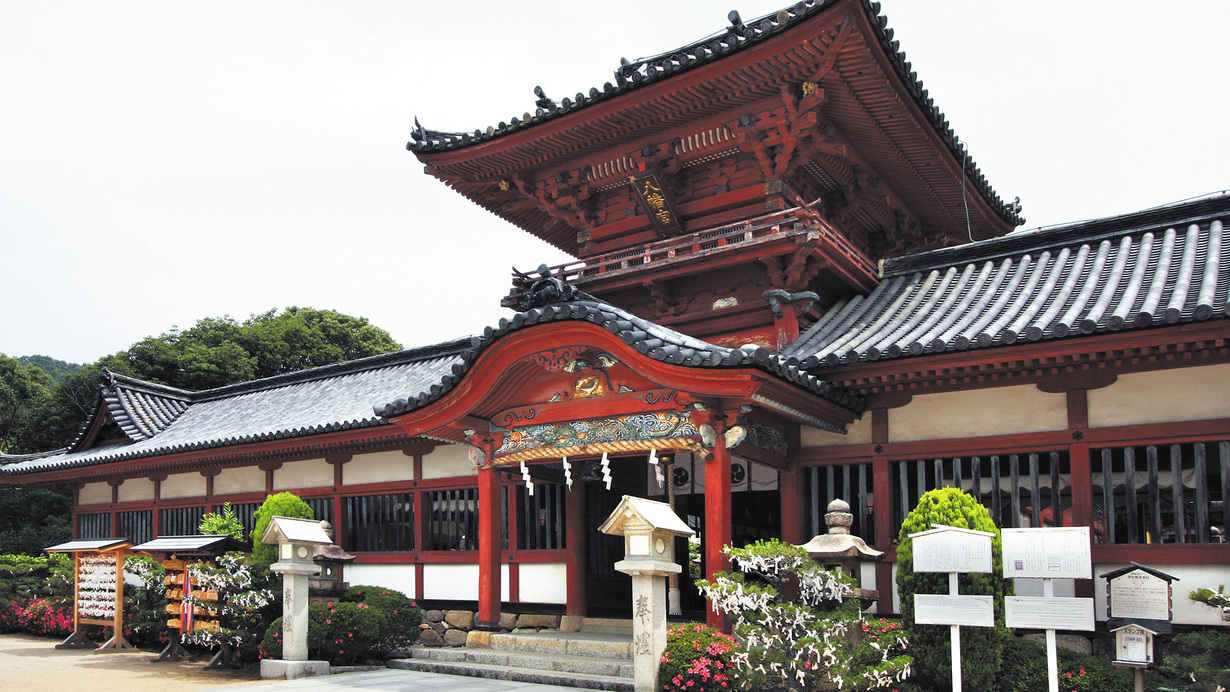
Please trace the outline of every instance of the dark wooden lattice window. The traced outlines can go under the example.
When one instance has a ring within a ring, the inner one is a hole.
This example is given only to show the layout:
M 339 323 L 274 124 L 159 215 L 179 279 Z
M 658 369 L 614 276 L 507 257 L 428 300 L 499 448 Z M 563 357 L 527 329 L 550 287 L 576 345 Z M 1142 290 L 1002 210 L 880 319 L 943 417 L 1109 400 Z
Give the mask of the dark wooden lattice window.
M 335 527 L 336 523 L 334 513 L 334 499 L 331 497 L 311 497 L 302 499 L 310 506 L 313 512 L 313 518 L 318 521 L 328 521 L 330 525 Z
M 344 498 L 349 549 L 355 551 L 409 551 L 414 549 L 414 516 L 413 495 L 409 492 Z
M 1222 543 L 1230 526 L 1225 507 L 1226 492 L 1230 484 L 1230 442 L 1224 441 L 1097 449 L 1092 452 L 1091 464 L 1094 510 L 1094 543 Z
M 159 536 L 175 536 L 198 535 L 200 524 L 205 512 L 205 507 L 198 506 L 194 507 L 164 508 L 159 510 Z
M 78 519 L 78 539 L 100 539 L 113 537 L 111 527 L 111 513 L 101 513 L 79 514 Z
M 893 533 L 897 534 L 904 519 L 925 492 L 936 488 L 957 487 L 971 494 L 988 509 L 993 519 L 1000 528 L 1016 528 L 1072 525 L 1072 497 L 1069 459 L 1066 451 L 1029 452 L 897 461 L 892 462 L 893 494 Z
M 117 513 L 117 537 L 124 537 L 134 544 L 140 544 L 153 539 L 153 510 L 136 510 Z
M 516 492 L 518 511 L 518 549 L 525 550 L 562 549 L 566 547 L 565 534 L 566 523 L 565 506 L 567 489 L 565 485 L 537 483 L 534 487 L 534 495 L 529 495 L 524 485 L 518 486 Z
M 430 491 L 423 492 L 425 518 L 424 533 L 424 551 L 478 550 L 478 488 L 459 489 Z
M 806 525 L 809 537 L 828 532 L 824 519 L 829 503 L 836 498 L 847 502 L 854 517 L 851 534 L 861 537 L 870 545 L 874 542 L 872 463 L 857 463 L 851 464 L 810 467 L 806 468 L 805 485 L 805 499 Z

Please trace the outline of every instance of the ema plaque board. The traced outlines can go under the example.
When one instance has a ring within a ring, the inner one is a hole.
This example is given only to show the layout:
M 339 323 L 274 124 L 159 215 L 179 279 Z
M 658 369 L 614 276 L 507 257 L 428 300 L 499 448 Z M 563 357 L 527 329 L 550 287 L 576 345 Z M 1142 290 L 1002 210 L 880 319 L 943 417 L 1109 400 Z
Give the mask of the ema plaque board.
M 1095 617 L 1093 600 L 1088 598 L 1037 597 L 1023 597 L 1005 596 L 1005 608 L 1006 626 L 1015 628 L 1093 631 L 1095 627 Z
M 1170 586 L 1167 581 L 1142 570 L 1133 570 L 1109 580 L 1109 617 L 1116 618 L 1157 620 L 1170 621 Z
M 994 596 L 914 594 L 915 622 L 919 624 L 953 625 L 962 626 L 994 627 Z
M 1006 578 L 1092 579 L 1092 565 L 1090 553 L 1090 536 L 1088 527 L 1002 529 L 1003 573 Z
M 989 573 L 993 571 L 992 554 L 992 533 L 953 527 L 941 526 L 928 531 L 911 534 L 913 549 L 913 568 L 915 572 L 942 573 Z

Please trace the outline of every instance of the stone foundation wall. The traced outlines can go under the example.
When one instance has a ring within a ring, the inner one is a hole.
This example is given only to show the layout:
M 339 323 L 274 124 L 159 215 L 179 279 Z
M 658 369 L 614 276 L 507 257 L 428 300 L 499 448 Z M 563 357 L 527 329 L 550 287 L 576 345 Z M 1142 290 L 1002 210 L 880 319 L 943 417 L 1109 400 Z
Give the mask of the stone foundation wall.
M 461 610 L 424 610 L 424 621 L 420 626 L 421 630 L 419 644 L 428 647 L 458 647 L 465 646 L 470 632 L 475 628 L 475 611 Z M 558 630 L 562 617 L 558 615 L 502 613 L 499 624 L 500 630 L 504 632 L 536 632 L 544 630 Z

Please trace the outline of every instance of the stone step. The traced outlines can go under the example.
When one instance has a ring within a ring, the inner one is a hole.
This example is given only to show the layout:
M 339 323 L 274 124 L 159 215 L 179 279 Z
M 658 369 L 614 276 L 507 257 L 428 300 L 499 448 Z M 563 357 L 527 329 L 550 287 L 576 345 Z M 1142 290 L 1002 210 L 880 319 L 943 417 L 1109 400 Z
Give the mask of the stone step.
M 580 630 L 582 632 L 613 634 L 624 634 L 631 636 L 633 628 L 632 620 L 628 619 L 602 618 L 593 618 L 587 617 L 583 619 Z
M 562 632 L 545 631 L 537 633 L 522 633 L 490 634 L 490 649 L 496 650 L 618 659 L 631 659 L 631 635 L 587 632 L 566 633 Z
M 475 664 L 603 676 L 632 678 L 634 674 L 632 662 L 626 658 L 609 658 L 592 655 L 583 655 L 479 648 L 449 649 L 415 647 L 411 652 L 412 658 L 462 664 Z
M 412 658 L 388 661 L 388 668 L 423 671 L 491 679 L 544 684 L 620 692 L 634 692 L 634 684 L 632 678 L 585 674 L 572 672 L 502 666 L 468 662 L 454 662 L 425 658 Z

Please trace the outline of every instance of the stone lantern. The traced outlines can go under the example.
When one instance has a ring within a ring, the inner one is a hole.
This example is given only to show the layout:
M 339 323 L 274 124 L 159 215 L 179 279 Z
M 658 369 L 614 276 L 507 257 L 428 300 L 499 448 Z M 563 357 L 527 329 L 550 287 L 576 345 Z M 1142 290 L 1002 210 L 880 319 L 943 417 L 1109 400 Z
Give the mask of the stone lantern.
M 315 546 L 333 544 L 319 521 L 274 516 L 260 539 L 265 544 L 277 544 L 279 561 L 270 566 L 271 571 L 281 573 L 283 578 L 283 655 L 281 660 L 266 659 L 261 661 L 261 678 L 282 678 L 291 679 L 314 675 L 330 674 L 328 661 L 307 661 L 307 645 L 309 578 L 320 573 L 320 566 L 313 561 Z
M 853 516 L 848 503 L 840 499 L 835 499 L 829 503 L 825 520 L 829 531 L 825 534 L 816 536 L 801 546 L 817 563 L 826 568 L 837 567 L 861 584 L 860 567 L 862 563 L 880 561 L 883 557 L 883 552 L 870 548 L 861 537 L 850 535 L 850 527 L 853 523 Z M 867 607 L 872 602 L 878 599 L 878 590 L 856 588 L 854 595 Z
M 616 570 L 633 576 L 633 656 L 635 688 L 637 692 L 649 692 L 655 689 L 660 659 L 666 645 L 666 576 L 681 573 L 682 569 L 674 560 L 674 543 L 676 537 L 689 537 L 694 533 L 676 514 L 668 504 L 625 495 L 619 505 L 599 528 L 604 534 L 624 536 L 625 559 L 614 564 Z

